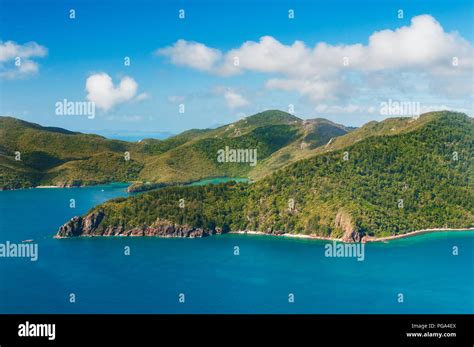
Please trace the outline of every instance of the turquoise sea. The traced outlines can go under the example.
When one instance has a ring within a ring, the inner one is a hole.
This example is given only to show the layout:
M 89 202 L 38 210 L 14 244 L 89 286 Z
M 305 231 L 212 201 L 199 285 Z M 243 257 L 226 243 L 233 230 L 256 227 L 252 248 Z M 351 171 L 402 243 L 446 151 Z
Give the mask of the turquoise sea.
M 354 258 L 329 258 L 324 256 L 325 241 L 280 238 L 268 236 L 225 235 L 201 239 L 103 238 L 53 239 L 58 227 L 74 215 L 82 214 L 95 205 L 114 197 L 127 196 L 125 184 L 115 184 L 104 186 L 63 189 L 31 189 L 0 192 L 0 243 L 33 239 L 39 246 L 38 261 L 32 262 L 26 258 L 0 258 L 0 313 L 474 313 L 474 232 L 434 233 L 383 243 L 365 245 L 365 261 L 358 261 Z M 76 209 L 69 208 L 69 199 L 76 199 Z M 75 293 L 76 303 L 69 303 L 70 293 Z M 184 304 L 178 301 L 180 293 L 186 295 Z M 452 254 L 453 245 L 460 250 L 456 257 Z M 126 246 L 130 247 L 130 255 L 123 254 Z M 233 255 L 236 245 L 240 251 L 240 255 Z M 294 295 L 294 303 L 288 300 L 290 293 Z M 403 303 L 398 302 L 399 294 L 403 294 Z

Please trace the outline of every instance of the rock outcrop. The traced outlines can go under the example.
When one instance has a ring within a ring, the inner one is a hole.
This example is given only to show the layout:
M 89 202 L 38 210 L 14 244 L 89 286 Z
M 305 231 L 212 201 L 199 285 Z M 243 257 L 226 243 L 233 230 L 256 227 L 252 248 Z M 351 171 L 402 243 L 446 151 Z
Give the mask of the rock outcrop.
M 101 236 L 158 237 L 181 238 L 199 238 L 224 233 L 225 231 L 218 227 L 212 229 L 204 228 L 197 228 L 186 224 L 182 225 L 163 219 L 158 218 L 153 224 L 130 227 L 122 224 L 116 225 L 104 225 L 103 221 L 106 216 L 104 210 L 100 209 L 92 212 L 84 217 L 76 216 L 60 227 L 56 235 L 57 238 L 65 238 L 83 236 Z M 366 235 L 359 230 L 350 213 L 340 209 L 335 218 L 335 227 L 342 230 L 343 234 L 340 240 L 344 242 L 365 242 Z M 283 231 L 268 229 L 264 233 L 278 235 L 284 234 Z
M 80 236 L 83 232 L 83 218 L 79 216 L 75 216 L 69 221 L 60 227 L 56 236 L 57 237 L 67 237 Z
M 61 238 L 81 236 L 133 236 L 166 237 L 189 238 L 197 238 L 209 236 L 222 233 L 222 229 L 217 227 L 213 229 L 197 228 L 187 225 L 179 225 L 170 221 L 157 219 L 151 226 L 145 225 L 140 227 L 128 228 L 123 225 L 111 226 L 102 226 L 101 223 L 106 214 L 101 209 L 88 214 L 85 218 L 78 216 L 74 217 L 69 221 L 60 227 L 56 236 L 57 238 Z
M 102 210 L 98 210 L 89 214 L 85 217 L 76 216 L 66 223 L 59 228 L 57 235 L 57 237 L 67 237 L 82 236 L 93 235 L 98 228 L 101 222 L 105 215 Z
M 343 236 L 341 237 L 341 241 L 346 242 L 364 242 L 364 233 L 358 229 L 358 228 L 351 215 L 345 211 L 342 210 L 337 213 L 335 220 L 335 227 L 343 230 Z

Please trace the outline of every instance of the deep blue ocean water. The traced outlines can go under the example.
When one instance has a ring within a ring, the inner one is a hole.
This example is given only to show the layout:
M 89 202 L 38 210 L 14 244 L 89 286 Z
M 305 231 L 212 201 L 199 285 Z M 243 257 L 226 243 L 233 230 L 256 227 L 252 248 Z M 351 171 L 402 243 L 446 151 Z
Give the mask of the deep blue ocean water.
M 0 258 L 0 313 L 474 313 L 474 233 L 467 232 L 449 233 L 435 233 L 383 243 L 366 244 L 364 261 L 359 262 L 354 258 L 328 258 L 324 256 L 324 241 L 281 238 L 268 236 L 226 235 L 201 239 L 103 238 L 53 239 L 58 227 L 74 215 L 82 214 L 95 205 L 114 197 L 127 195 L 124 183 L 115 185 L 64 189 L 31 189 L 0 192 L 0 243 L 32 239 L 39 244 L 39 258 L 35 263 L 26 258 Z M 76 199 L 76 209 L 71 209 L 68 203 L 71 198 Z M 452 246 L 458 246 L 459 255 L 452 256 Z M 75 293 L 76 303 L 69 303 L 70 293 Z M 124 246 L 130 246 L 131 255 L 124 255 Z M 185 303 L 179 303 L 179 293 L 185 294 Z M 398 303 L 398 293 L 403 293 L 404 303 Z M 289 292 L 294 294 L 294 304 L 288 301 Z M 234 255 L 234 246 L 240 247 L 240 255 Z

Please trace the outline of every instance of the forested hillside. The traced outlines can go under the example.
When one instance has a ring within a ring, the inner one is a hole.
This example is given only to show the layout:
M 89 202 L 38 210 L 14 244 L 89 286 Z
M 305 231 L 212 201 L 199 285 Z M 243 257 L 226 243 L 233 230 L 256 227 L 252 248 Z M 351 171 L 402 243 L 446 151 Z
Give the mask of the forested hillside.
M 369 136 L 358 141 L 350 141 L 346 147 L 319 154 L 287 166 L 252 184 L 234 183 L 196 187 L 171 187 L 157 190 L 126 199 L 112 200 L 94 208 L 83 218 L 68 223 L 59 231 L 59 236 L 92 235 L 154 235 L 154 230 L 160 229 L 159 235 L 166 235 L 162 225 L 178 227 L 189 230 L 202 229 L 208 234 L 230 231 L 251 230 L 269 233 L 297 233 L 359 240 L 364 236 L 388 236 L 420 229 L 439 227 L 458 228 L 474 226 L 474 195 L 472 158 L 474 139 L 474 120 L 464 114 L 449 112 L 437 112 L 424 115 L 415 124 L 410 120 L 410 128 L 390 135 Z

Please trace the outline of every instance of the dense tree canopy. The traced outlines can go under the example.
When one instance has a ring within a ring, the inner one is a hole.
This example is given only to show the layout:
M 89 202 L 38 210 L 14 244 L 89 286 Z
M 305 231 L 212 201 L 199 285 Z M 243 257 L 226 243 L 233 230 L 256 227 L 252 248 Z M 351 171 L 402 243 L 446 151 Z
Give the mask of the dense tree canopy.
M 341 149 L 321 154 L 296 162 L 253 184 L 233 183 L 195 187 L 169 187 L 142 194 L 131 198 L 113 200 L 95 208 L 105 211 L 105 217 L 101 224 L 101 229 L 111 225 L 122 225 L 127 228 L 151 225 L 159 218 L 179 224 L 186 224 L 196 227 L 211 228 L 218 227 L 224 230 L 255 230 L 273 233 L 302 233 L 338 237 L 343 232 L 335 223 L 336 215 L 341 212 L 348 216 L 355 229 L 370 235 L 385 236 L 431 227 L 465 227 L 474 225 L 474 200 L 472 154 L 474 139 L 474 125 L 472 119 L 462 114 L 447 112 L 439 112 L 421 127 L 394 135 L 372 136 Z M 180 207 L 180 201 L 184 203 L 184 207 Z

